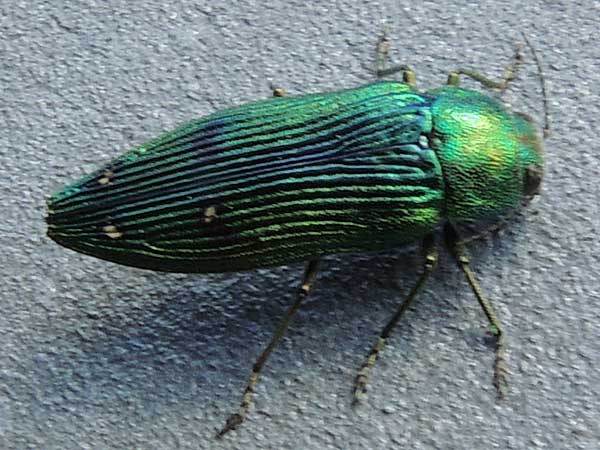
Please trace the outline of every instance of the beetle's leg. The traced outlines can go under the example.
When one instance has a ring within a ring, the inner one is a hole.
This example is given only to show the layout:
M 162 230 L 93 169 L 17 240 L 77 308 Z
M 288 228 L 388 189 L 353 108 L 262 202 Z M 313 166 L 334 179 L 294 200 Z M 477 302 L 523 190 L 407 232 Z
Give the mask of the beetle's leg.
M 457 230 L 448 221 L 444 227 L 444 234 L 447 246 L 461 269 L 465 275 L 474 293 L 488 320 L 492 332 L 496 339 L 495 352 L 495 357 L 493 381 L 499 399 L 504 398 L 506 393 L 508 371 L 505 358 L 506 347 L 504 333 L 502 329 L 493 307 L 482 291 L 469 266 L 469 261 L 463 241 L 460 240 Z
M 382 331 L 377 341 L 359 370 L 355 380 L 353 391 L 355 404 L 361 401 L 365 395 L 370 373 L 378 358 L 379 354 L 401 318 L 414 299 L 423 288 L 426 282 L 433 270 L 437 262 L 438 254 L 433 235 L 427 235 L 423 242 L 423 248 L 425 256 L 423 272 L 420 276 L 416 284 L 412 289 L 395 314 Z
M 408 65 L 394 65 L 390 67 L 387 67 L 387 61 L 389 58 L 389 53 L 391 46 L 391 41 L 388 36 L 388 32 L 387 27 L 385 27 L 376 47 L 376 75 L 378 79 L 394 74 L 398 72 L 402 72 L 403 81 L 412 87 L 416 87 L 416 77 L 414 72 Z
M 516 47 L 514 59 L 505 69 L 502 78 L 499 80 L 494 80 L 476 71 L 465 68 L 459 68 L 449 73 L 447 81 L 447 85 L 459 86 L 460 82 L 460 75 L 466 76 L 480 83 L 484 86 L 491 89 L 496 89 L 503 91 L 507 88 L 510 82 L 515 78 L 518 71 L 524 62 L 523 56 L 521 52 L 523 46 L 519 43 Z
M 265 363 L 285 333 L 293 317 L 298 311 L 302 302 L 308 294 L 317 273 L 318 260 L 312 260 L 307 264 L 299 291 L 295 302 L 288 310 L 267 346 L 260 355 L 254 364 L 239 407 L 237 412 L 229 416 L 225 425 L 216 436 L 221 437 L 230 431 L 235 429 L 245 420 L 252 405 L 252 398 L 254 394 L 259 375 Z M 284 97 L 288 94 L 284 89 L 277 86 L 271 82 L 270 87 L 273 92 L 273 97 Z
M 267 359 L 283 337 L 293 317 L 310 291 L 316 277 L 318 265 L 318 259 L 307 262 L 301 285 L 298 291 L 295 302 L 289 308 L 270 341 L 258 358 L 253 366 L 252 372 L 248 380 L 239 408 L 237 412 L 229 416 L 224 427 L 218 432 L 217 437 L 221 437 L 228 432 L 238 427 L 245 419 L 251 407 L 253 397 L 260 373 Z

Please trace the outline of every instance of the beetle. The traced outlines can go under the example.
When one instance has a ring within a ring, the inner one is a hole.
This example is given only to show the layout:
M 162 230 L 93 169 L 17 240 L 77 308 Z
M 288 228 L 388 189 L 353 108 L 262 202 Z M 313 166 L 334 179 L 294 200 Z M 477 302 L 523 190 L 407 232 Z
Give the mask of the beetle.
M 490 88 L 505 89 L 523 61 L 520 51 L 499 82 L 465 68 L 451 72 L 446 86 L 423 92 L 416 90 L 414 73 L 406 66 L 386 67 L 390 42 L 385 33 L 377 45 L 377 74 L 380 78 L 401 71 L 404 82 L 384 81 L 335 92 L 288 97 L 282 89 L 276 89 L 272 98 L 220 111 L 194 121 L 139 146 L 52 195 L 48 201 L 48 236 L 59 244 L 82 253 L 129 266 L 158 271 L 196 273 L 229 272 L 308 261 L 296 298 L 270 341 L 254 365 L 238 411 L 230 416 L 218 437 L 235 428 L 247 417 L 260 371 L 313 285 L 320 259 L 323 255 L 382 250 L 422 239 L 425 256 L 421 276 L 383 331 L 359 371 L 354 384 L 354 399 L 359 402 L 366 391 L 369 374 L 395 326 L 424 285 L 437 262 L 435 231 L 442 225 L 445 242 L 483 308 L 496 339 L 494 382 L 500 398 L 506 389 L 505 341 L 499 321 L 470 269 L 464 242 L 459 236 L 456 224 L 497 218 L 538 194 L 543 174 L 543 143 L 539 127 L 526 115 L 510 111 L 498 101 L 479 92 L 459 87 L 460 74 L 471 78 Z

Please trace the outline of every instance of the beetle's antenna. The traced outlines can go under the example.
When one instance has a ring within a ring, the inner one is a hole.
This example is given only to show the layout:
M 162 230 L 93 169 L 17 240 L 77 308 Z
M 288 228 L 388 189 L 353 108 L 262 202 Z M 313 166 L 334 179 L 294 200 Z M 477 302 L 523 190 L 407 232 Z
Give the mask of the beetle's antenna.
M 523 38 L 526 44 L 530 50 L 534 58 L 538 71 L 543 98 L 544 114 L 544 126 L 543 131 L 544 139 L 550 135 L 550 119 L 547 96 L 547 90 L 545 78 L 542 69 L 541 62 L 537 54 L 537 53 L 525 34 L 526 33 L 522 33 Z

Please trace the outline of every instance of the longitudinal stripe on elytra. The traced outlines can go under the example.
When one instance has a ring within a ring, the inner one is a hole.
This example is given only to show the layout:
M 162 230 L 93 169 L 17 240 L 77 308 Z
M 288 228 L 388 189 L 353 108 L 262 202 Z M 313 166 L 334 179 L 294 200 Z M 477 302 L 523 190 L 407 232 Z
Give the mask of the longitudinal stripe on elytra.
M 322 152 L 312 154 L 307 158 L 302 155 L 284 158 L 285 155 L 278 155 L 272 154 L 268 159 L 264 158 L 264 166 L 258 166 L 250 163 L 231 173 L 227 171 L 216 173 L 204 170 L 204 164 L 198 164 L 197 172 L 184 172 L 175 174 L 170 180 L 182 186 L 196 185 L 201 181 L 209 181 L 216 178 L 223 182 L 230 179 L 250 178 L 268 170 L 272 171 L 283 166 L 287 168 L 302 167 L 311 163 L 336 161 L 342 163 L 346 161 L 350 162 L 363 161 L 367 164 L 371 158 L 378 158 L 378 163 L 393 162 L 396 171 L 403 170 L 403 166 L 408 167 L 415 167 L 421 156 L 418 151 L 409 152 L 405 149 L 403 154 L 388 155 L 396 149 L 383 147 L 375 151 L 367 147 L 355 147 L 351 150 L 343 151 L 332 145 L 330 155 Z M 112 185 L 110 192 L 102 196 L 85 195 L 85 197 L 72 201 L 71 205 L 65 204 L 61 205 L 61 211 L 55 220 L 60 220 L 63 215 L 68 215 L 69 211 L 76 209 L 78 214 L 86 213 L 85 206 L 77 208 L 81 203 L 108 198 L 103 204 L 107 206 L 117 205 L 122 201 L 130 201 L 126 193 L 130 191 L 135 191 L 137 200 L 142 199 L 144 194 L 149 196 L 154 192 L 162 192 L 175 185 L 164 183 L 169 179 L 163 179 L 156 177 L 146 184 L 140 183 L 140 187 L 133 183 L 128 185 L 128 189 L 116 190 Z M 372 134 L 364 138 L 370 146 L 369 138 L 377 138 L 377 134 Z
M 304 138 L 305 142 L 277 144 L 267 148 L 261 148 L 256 153 L 251 145 L 240 149 L 244 152 L 243 162 L 251 163 L 255 157 L 259 162 L 262 156 L 267 162 L 279 157 L 287 162 L 293 162 L 294 159 L 308 156 L 305 162 L 310 162 L 313 152 L 317 153 L 313 156 L 318 159 L 323 151 L 330 150 L 337 152 L 343 152 L 344 148 L 361 141 L 372 139 L 371 145 L 376 145 L 378 131 L 391 136 L 398 127 L 392 120 L 388 126 L 379 116 L 376 121 L 370 120 L 364 125 L 365 135 L 360 134 L 361 127 L 351 131 L 352 124 L 348 124 L 336 134 L 336 130 L 329 130 L 329 133 L 318 138 Z M 111 187 L 111 192 L 118 189 L 119 185 L 132 183 L 128 186 L 137 186 L 144 179 L 149 179 L 151 183 L 157 182 L 163 173 L 178 172 L 187 165 L 177 161 L 177 157 L 171 160 L 168 158 L 160 163 L 165 167 L 164 171 L 157 170 L 153 167 L 145 165 L 145 174 L 139 178 L 128 179 L 123 172 L 119 172 Z M 195 155 L 190 158 L 206 172 L 216 172 L 227 169 L 227 162 L 231 163 L 233 167 L 245 167 L 240 160 L 236 150 L 227 158 L 223 157 L 230 151 L 230 142 L 225 148 L 217 148 L 213 153 L 220 159 L 214 160 L 197 159 L 201 156 Z M 64 199 L 61 206 L 67 207 L 69 200 L 75 200 L 78 195 L 85 196 L 89 193 L 103 188 L 90 179 L 85 190 L 69 199 Z M 413 111 L 411 114 L 415 122 L 424 119 Z M 400 129 L 406 130 L 408 127 L 405 121 Z M 355 141 L 350 140 L 354 135 L 359 135 Z M 378 127 L 375 129 L 368 129 L 369 125 Z M 229 133 L 222 133 L 227 137 Z M 318 153 L 314 152 L 318 147 Z M 286 161 L 286 157 L 292 161 Z
M 346 155 L 359 150 L 358 146 L 361 142 L 373 147 L 377 141 L 383 146 L 387 145 L 396 129 L 393 125 L 384 128 L 380 122 L 373 122 L 351 133 L 349 129 L 339 130 L 339 134 L 329 134 L 308 139 L 300 143 L 281 143 L 275 144 L 271 147 L 255 151 L 245 142 L 233 151 L 241 153 L 225 158 L 220 156 L 232 150 L 226 147 L 219 148 L 217 153 L 219 157 L 213 160 L 195 157 L 187 161 L 174 161 L 169 165 L 165 165 L 159 170 L 153 167 L 147 167 L 148 172 L 142 176 L 131 178 L 124 178 L 120 171 L 112 187 L 116 193 L 120 193 L 124 190 L 133 186 L 143 189 L 176 178 L 189 177 L 196 181 L 196 176 L 203 178 L 211 176 L 240 175 L 261 169 L 275 169 L 279 166 L 299 164 L 309 164 L 337 154 L 341 159 L 347 149 Z M 90 191 L 98 189 L 95 185 Z
M 139 170 L 145 172 L 163 164 L 168 165 L 186 157 L 192 158 L 205 157 L 216 155 L 222 157 L 224 152 L 214 144 L 231 146 L 236 135 L 235 130 L 237 123 L 222 123 L 218 117 L 198 122 L 191 133 L 201 137 L 200 139 L 180 140 L 172 141 L 173 147 L 163 147 L 163 142 L 157 147 L 147 145 L 149 154 L 154 156 L 144 156 L 132 161 L 127 158 L 122 158 L 110 164 L 114 168 L 125 166 L 122 170 L 120 178 L 128 174 L 130 168 L 138 166 Z M 207 137 L 204 132 L 207 127 L 211 129 L 215 122 L 220 122 L 218 131 Z M 330 133 L 332 130 L 327 128 L 328 123 L 318 116 L 315 121 L 323 124 L 323 128 Z M 316 131 L 305 127 L 300 123 L 300 136 L 306 137 L 306 131 Z M 271 133 L 267 135 L 267 138 L 273 135 L 273 131 L 277 131 L 286 128 L 281 126 L 281 119 L 278 128 L 270 129 Z M 263 124 L 263 117 L 251 118 L 260 125 Z M 199 145 L 192 145 L 185 147 L 186 142 L 190 144 L 196 144 L 209 143 L 206 147 Z M 238 155 L 235 152 L 230 157 L 235 159 Z M 92 184 L 92 187 L 98 189 L 98 185 Z M 360 110 L 357 116 L 364 115 Z M 252 119 L 246 116 L 245 120 L 249 121 Z M 207 162 L 219 162 L 206 159 Z M 203 153 L 199 150 L 210 150 Z M 157 162 L 157 166 L 153 165 L 153 161 Z M 289 140 L 289 136 L 285 135 L 283 136 Z M 168 152 L 171 148 L 176 151 Z M 261 129 L 262 133 L 268 129 Z M 347 120 L 348 117 L 341 117 Z M 231 147 L 234 151 L 236 147 Z M 227 131 L 223 132 L 224 127 Z
M 183 133 L 183 137 L 193 137 L 188 141 L 192 143 L 200 137 L 200 143 L 204 140 L 213 144 L 231 144 L 231 140 L 235 139 L 238 131 L 236 127 L 256 122 L 260 129 L 265 134 L 264 139 L 268 139 L 275 131 L 284 130 L 288 127 L 297 127 L 300 135 L 308 135 L 317 130 L 312 127 L 313 123 L 326 131 L 332 131 L 337 122 L 343 122 L 366 113 L 373 113 L 376 117 L 381 114 L 382 109 L 373 108 L 369 100 L 365 99 L 358 101 L 343 103 L 336 111 L 331 111 L 319 104 L 315 110 L 322 113 L 307 117 L 306 112 L 295 117 L 293 113 L 295 109 L 306 110 L 298 106 L 289 108 L 289 103 L 298 103 L 299 99 L 295 99 L 291 102 L 286 98 L 286 104 L 291 111 L 286 110 L 281 113 L 284 120 L 280 116 L 276 127 L 263 127 L 266 118 L 260 115 L 252 116 L 245 114 L 237 120 L 244 121 L 243 125 L 236 121 L 224 122 L 221 114 L 216 114 L 208 118 L 196 122 L 191 126 L 183 127 L 182 130 L 190 130 Z M 187 150 L 178 148 L 185 143 L 187 139 L 181 139 L 181 131 L 176 131 L 158 139 L 145 146 L 149 151 L 139 158 L 144 170 L 152 159 L 160 162 L 166 152 L 170 156 L 187 153 Z M 373 97 L 374 101 L 386 99 L 398 113 L 405 114 L 422 109 L 418 102 L 409 103 L 402 95 L 392 94 Z M 210 128 L 215 122 L 219 122 L 218 131 L 208 137 L 204 135 L 205 128 Z M 424 98 L 412 94 L 413 99 L 425 103 Z M 137 161 L 131 161 L 127 158 L 121 158 L 129 164 L 137 165 Z M 173 135 L 177 135 L 176 139 L 164 140 Z M 210 153 L 196 155 L 202 157 L 210 155 Z M 222 133 L 222 128 L 226 128 L 228 133 Z M 174 152 L 168 152 L 172 148 L 177 150 Z M 364 102 L 366 109 L 361 109 Z M 112 162 L 119 165 L 119 160 Z M 194 150 L 200 149 L 195 146 Z
M 253 113 L 249 111 L 231 118 L 216 114 L 196 122 L 184 128 L 182 133 L 175 132 L 175 137 L 169 140 L 159 139 L 146 145 L 151 154 L 147 154 L 142 158 L 147 161 L 160 158 L 164 152 L 176 156 L 171 150 L 179 151 L 184 144 L 200 144 L 206 141 L 226 144 L 233 140 L 245 137 L 253 137 L 267 141 L 276 133 L 283 133 L 289 137 L 328 132 L 345 122 L 353 121 L 362 116 L 381 113 L 381 105 L 384 101 L 388 103 L 392 102 L 399 114 L 407 114 L 425 106 L 427 101 L 422 97 L 414 95 L 413 100 L 418 98 L 420 102 L 407 102 L 403 96 L 391 94 L 339 105 L 334 109 L 330 109 L 320 101 L 315 110 L 315 114 L 308 116 L 306 112 L 307 105 L 301 104 L 294 106 L 287 98 L 284 112 L 272 114 L 273 118 L 266 111 L 257 111 Z M 227 135 L 222 134 L 222 128 L 227 128 Z M 302 114 L 294 115 L 295 110 L 300 110 Z M 166 137 L 170 137 L 173 133 L 169 133 Z
M 149 207 L 153 204 L 159 204 L 167 198 L 172 201 L 182 198 L 187 198 L 188 203 L 201 194 L 206 194 L 206 202 L 214 200 L 209 196 L 215 193 L 219 194 L 219 201 L 225 200 L 224 193 L 225 189 L 239 190 L 248 184 L 260 181 L 264 182 L 281 180 L 291 176 L 318 174 L 320 169 L 322 174 L 328 174 L 327 170 L 323 171 L 319 166 L 312 165 L 283 172 L 269 172 L 261 176 L 236 178 L 231 182 L 227 183 L 207 184 L 194 189 L 186 190 L 177 189 L 170 185 L 164 185 L 156 192 L 160 194 L 149 199 L 139 198 L 137 194 L 133 196 L 128 196 L 119 202 L 100 203 L 94 210 L 87 209 L 83 206 L 78 210 L 77 221 L 82 221 L 87 215 L 86 210 L 93 216 L 102 215 L 104 209 L 114 208 L 111 215 L 138 207 Z M 365 172 L 386 179 L 393 179 L 408 182 L 412 179 L 428 178 L 425 171 L 435 172 L 435 166 L 432 162 L 424 164 L 429 157 L 429 152 L 406 148 L 402 149 L 403 152 L 385 156 L 385 160 L 389 163 L 384 166 L 375 164 L 366 157 L 358 160 L 370 161 L 363 167 L 373 167 Z M 338 175 L 352 171 L 361 173 L 362 166 L 349 165 L 340 165 L 340 171 L 329 172 Z M 66 221 L 70 214 L 61 208 L 61 212 L 57 213 L 56 222 Z M 346 158 L 340 157 L 333 160 L 343 162 Z M 288 182 L 294 181 L 298 180 L 290 178 Z M 388 164 L 393 160 L 396 164 Z M 357 160 L 350 158 L 351 162 Z M 263 186 L 256 186 L 257 189 Z M 183 187 L 188 187 L 187 183 Z
M 268 233 L 268 229 L 258 230 L 261 234 L 261 239 L 257 240 L 250 237 L 242 238 L 238 237 L 232 244 L 233 239 L 217 237 L 209 240 L 211 244 L 208 248 L 192 241 L 195 248 L 179 248 L 171 247 L 167 241 L 160 246 L 141 240 L 137 242 L 133 241 L 129 244 L 131 248 L 140 246 L 146 254 L 158 257 L 168 257 L 174 259 L 184 259 L 184 255 L 192 255 L 196 261 L 224 258 L 225 257 L 245 255 L 245 257 L 272 254 L 274 258 L 285 248 L 297 247 L 301 249 L 307 247 L 305 239 L 308 236 L 318 236 L 321 231 L 324 239 L 319 241 L 321 245 L 326 246 L 338 242 L 348 234 L 348 227 L 360 230 L 366 228 L 360 224 L 329 221 L 329 223 L 315 222 L 309 227 L 304 227 L 305 222 L 289 223 L 281 228 L 273 229 Z M 108 249 L 119 248 L 116 242 L 108 242 L 91 238 L 95 246 Z M 434 215 L 438 212 L 432 209 L 429 215 Z M 353 250 L 360 250 L 361 246 L 355 246 Z M 288 229 L 288 233 L 282 233 L 282 229 Z M 268 245 L 264 245 L 268 241 L 272 242 Z M 221 246 L 220 242 L 227 243 Z M 371 243 L 375 245 L 376 239 Z M 344 228 L 339 227 L 344 224 Z
M 244 223 L 252 222 L 273 223 L 282 220 L 279 216 L 295 208 L 299 215 L 309 213 L 313 208 L 342 207 L 347 211 L 352 212 L 357 222 L 363 219 L 355 214 L 359 207 L 366 214 L 376 211 L 390 211 L 394 209 L 413 209 L 427 207 L 440 200 L 440 196 L 423 188 L 416 188 L 409 195 L 399 196 L 397 191 L 393 192 L 395 196 L 390 195 L 383 197 L 379 189 L 373 189 L 372 195 L 361 200 L 357 196 L 343 198 L 339 196 L 345 192 L 337 189 L 331 191 L 331 197 L 320 196 L 313 199 L 307 199 L 303 191 L 294 191 L 289 193 L 290 200 L 275 208 L 271 207 L 238 209 L 232 205 L 232 213 L 223 213 L 210 224 L 199 224 L 199 214 L 197 210 L 180 210 L 160 216 L 154 214 L 147 216 L 146 220 L 138 218 L 130 222 L 119 220 L 119 229 L 133 238 L 138 235 L 134 230 L 130 235 L 129 231 L 141 226 L 147 227 L 143 234 L 148 239 L 152 238 L 155 233 L 161 236 L 167 236 L 170 232 L 189 233 L 199 236 L 217 234 L 220 229 L 242 231 Z
M 164 137 L 176 136 L 172 139 L 159 138 L 145 146 L 151 152 L 139 159 L 141 163 L 157 160 L 165 153 L 174 156 L 185 154 L 188 150 L 180 147 L 186 144 L 202 143 L 206 141 L 221 144 L 230 144 L 232 140 L 248 136 L 255 136 L 267 140 L 275 133 L 284 132 L 286 137 L 300 136 L 322 132 L 330 132 L 343 123 L 365 115 L 381 113 L 380 102 L 393 102 L 399 114 L 406 114 L 426 106 L 427 100 L 419 95 L 397 94 L 398 93 L 380 95 L 345 103 L 333 109 L 328 108 L 335 100 L 302 102 L 302 98 L 280 100 L 271 98 L 273 105 L 281 106 L 284 111 L 264 106 L 259 110 L 245 109 L 245 113 L 228 116 L 217 113 L 206 119 L 200 120 Z M 311 103 L 319 104 L 314 109 L 315 114 L 310 116 L 306 114 L 306 107 L 312 107 Z M 276 105 L 282 100 L 286 105 Z M 223 128 L 227 128 L 227 134 L 222 133 Z M 194 145 L 193 150 L 203 147 Z M 298 110 L 302 114 L 295 115 Z
M 353 186 L 368 185 L 376 180 L 380 183 L 394 185 L 401 181 L 406 184 L 396 186 L 398 194 L 409 187 L 412 181 L 418 181 L 428 177 L 419 169 L 415 169 L 412 174 L 402 170 L 396 174 L 390 171 L 368 170 L 361 168 L 351 168 L 339 165 L 334 167 L 341 170 L 332 170 L 330 166 L 322 168 L 313 166 L 309 169 L 299 169 L 269 173 L 251 178 L 245 178 L 225 183 L 208 184 L 199 188 L 185 191 L 175 190 L 171 192 L 168 186 L 163 188 L 160 196 L 138 201 L 135 197 L 115 205 L 107 205 L 101 204 L 89 214 L 79 214 L 75 221 L 80 223 L 87 220 L 107 214 L 106 211 L 110 209 L 110 217 L 116 217 L 129 211 L 136 211 L 142 213 L 156 205 L 156 210 L 162 210 L 166 209 L 175 210 L 183 206 L 197 203 L 198 199 L 202 198 L 202 203 L 208 205 L 212 202 L 223 203 L 243 194 L 250 195 L 256 195 L 278 189 L 291 190 L 323 185 L 330 185 L 334 187 L 348 185 Z
M 327 177 L 320 175 L 311 177 L 297 178 L 293 184 L 287 178 L 283 177 L 269 183 L 239 184 L 230 190 L 224 192 L 216 188 L 212 191 L 217 195 L 213 199 L 204 192 L 202 198 L 207 206 L 214 204 L 219 205 L 245 197 L 257 197 L 275 192 L 277 187 L 284 188 L 287 195 L 283 198 L 279 197 L 278 201 L 296 197 L 301 198 L 306 195 L 306 191 L 320 187 L 329 189 L 333 195 L 346 191 L 356 196 L 362 195 L 367 198 L 378 195 L 378 192 L 385 189 L 392 202 L 409 202 L 406 193 L 410 193 L 410 197 L 425 194 L 429 191 L 434 192 L 433 186 L 424 185 L 416 180 L 412 183 L 409 177 L 403 177 L 404 184 L 398 187 L 398 179 L 383 177 L 377 178 L 371 173 L 364 173 L 353 177 L 338 174 Z M 127 226 L 127 221 L 155 215 L 159 213 L 176 213 L 187 206 L 197 204 L 198 197 L 190 196 L 187 200 L 178 202 L 170 201 L 158 201 L 154 207 L 150 206 L 140 209 L 138 204 L 128 205 L 122 210 L 114 210 L 110 217 Z M 105 213 L 101 211 L 95 215 L 76 218 L 69 226 L 79 227 L 87 224 L 96 216 L 105 217 Z M 199 218 L 199 208 L 196 214 Z
M 264 216 L 251 216 L 232 222 L 230 227 L 198 227 L 196 222 L 192 220 L 188 221 L 178 215 L 170 218 L 165 217 L 155 224 L 161 228 L 155 231 L 150 228 L 148 232 L 142 233 L 130 232 L 126 227 L 120 228 L 126 234 L 128 239 L 139 239 L 145 242 L 166 242 L 179 239 L 194 239 L 197 245 L 214 244 L 214 239 L 227 239 L 242 235 L 248 236 L 263 226 L 281 224 L 296 217 L 310 217 L 314 220 L 331 220 L 339 217 L 349 222 L 360 224 L 366 222 L 363 217 L 357 216 L 353 208 L 360 206 L 357 202 L 348 201 L 347 205 L 340 199 L 332 198 L 330 203 L 335 203 L 337 207 L 348 206 L 343 210 L 328 210 L 322 213 L 320 218 L 312 210 L 296 211 L 287 210 L 278 212 L 277 215 L 264 220 Z M 380 227 L 388 223 L 398 223 L 402 218 L 395 216 L 389 220 L 383 219 L 390 206 L 396 206 L 388 197 L 376 201 L 372 208 L 366 211 L 364 215 L 379 216 L 378 220 Z M 427 209 L 435 209 L 440 199 L 430 199 L 426 201 L 421 201 L 410 206 L 403 205 L 406 212 L 405 219 L 409 220 L 411 210 L 421 213 Z M 98 232 L 81 233 L 90 237 L 102 235 Z M 324 199 L 319 199 L 325 206 L 328 202 Z M 231 218 L 224 217 L 223 221 Z
M 376 155 L 368 155 L 368 149 L 357 148 L 354 152 L 348 152 L 345 154 L 336 150 L 334 158 L 342 160 L 349 157 L 363 153 L 366 153 L 365 159 L 368 159 L 368 156 L 378 156 Z M 194 184 L 202 180 L 202 175 L 199 174 L 193 177 L 188 174 L 187 180 L 182 181 L 186 184 Z M 117 204 L 118 195 L 111 190 L 112 195 L 110 195 L 111 200 L 105 202 L 106 206 L 111 206 Z M 291 164 L 289 161 L 285 161 L 274 167 L 266 167 L 261 171 L 265 171 L 268 169 L 273 170 L 280 166 L 284 165 L 293 167 L 295 165 L 292 158 Z M 80 202 L 73 202 L 74 204 L 70 208 L 66 205 L 62 205 L 61 211 L 61 215 L 68 215 L 69 209 L 74 209 L 78 204 Z M 237 175 L 244 175 L 249 178 L 250 176 L 249 172 L 255 171 L 262 172 L 259 170 L 255 169 L 253 165 L 248 165 L 248 168 L 241 174 L 233 174 L 230 176 Z M 373 137 L 377 138 L 377 132 L 371 134 L 361 136 L 361 139 L 366 140 Z M 146 190 L 137 188 L 136 194 L 141 196 Z M 157 190 L 164 190 L 165 186 L 157 182 Z M 410 165 L 411 163 L 409 159 L 397 162 Z M 78 214 L 85 212 L 85 207 L 78 209 Z M 88 198 L 84 198 L 80 200 L 82 202 L 91 200 Z M 277 155 L 271 155 L 270 160 L 274 159 Z M 320 157 L 324 160 L 330 160 L 331 156 L 327 158 Z M 211 173 L 204 175 L 210 179 Z M 60 220 L 61 216 L 57 215 L 56 219 Z M 129 186 L 133 189 L 134 185 L 133 184 Z M 306 164 L 306 162 L 302 160 L 302 164 Z M 317 155 L 315 159 L 320 158 Z M 310 161 L 314 163 L 315 161 Z
M 303 233 L 297 233 L 293 235 L 285 235 L 286 241 L 281 241 L 278 246 L 274 247 L 259 246 L 255 243 L 248 242 L 246 246 L 251 245 L 255 248 L 228 253 L 224 247 L 214 247 L 211 255 L 203 255 L 199 258 L 196 253 L 183 255 L 179 253 L 169 254 L 154 249 L 147 245 L 141 245 L 137 249 L 140 259 L 148 258 L 152 259 L 159 258 L 164 258 L 171 261 L 177 267 L 193 266 L 202 263 L 210 263 L 213 269 L 227 270 L 228 265 L 224 263 L 225 255 L 230 264 L 235 261 L 256 260 L 259 268 L 264 262 L 266 266 L 279 263 L 284 260 L 286 251 L 293 251 L 304 257 L 315 250 L 305 245 L 306 238 L 314 239 L 320 236 L 323 238 L 323 248 L 331 248 L 338 247 L 343 248 L 345 252 L 352 252 L 364 250 L 363 247 L 348 245 L 340 236 L 339 232 L 323 230 L 322 235 L 317 232 Z M 136 248 L 132 245 L 127 248 L 108 246 L 106 241 L 92 240 L 88 243 L 84 243 L 89 253 L 101 251 L 118 252 L 126 255 L 129 250 Z
M 156 210 L 148 210 L 133 217 L 125 215 L 115 215 L 114 219 L 118 221 L 120 229 L 133 238 L 129 231 L 138 227 L 144 227 L 146 237 L 151 238 L 155 231 L 166 234 L 173 227 L 178 228 L 190 226 L 200 232 L 208 233 L 215 232 L 215 224 L 228 223 L 229 220 L 241 220 L 250 215 L 274 215 L 288 208 L 297 208 L 301 206 L 305 209 L 310 209 L 314 206 L 329 207 L 335 206 L 337 202 L 347 208 L 364 209 L 367 204 L 371 210 L 378 208 L 392 210 L 398 208 L 423 207 L 434 201 L 439 201 L 441 197 L 440 191 L 435 189 L 436 181 L 433 177 L 421 185 L 408 183 L 402 188 L 392 181 L 385 185 L 376 185 L 369 183 L 361 186 L 351 182 L 345 186 L 320 187 L 316 188 L 302 185 L 296 190 L 289 189 L 282 192 L 260 193 L 260 207 L 254 196 L 241 193 L 234 198 L 227 199 L 228 208 L 223 212 L 219 212 L 219 220 L 214 224 L 198 226 L 199 211 L 198 207 L 184 208 L 182 204 L 169 208 L 164 208 L 160 211 Z M 74 232 L 76 228 L 81 228 L 89 223 L 78 221 L 68 227 Z M 93 235 L 96 231 L 91 230 L 87 232 Z M 171 224 L 164 228 L 164 223 Z

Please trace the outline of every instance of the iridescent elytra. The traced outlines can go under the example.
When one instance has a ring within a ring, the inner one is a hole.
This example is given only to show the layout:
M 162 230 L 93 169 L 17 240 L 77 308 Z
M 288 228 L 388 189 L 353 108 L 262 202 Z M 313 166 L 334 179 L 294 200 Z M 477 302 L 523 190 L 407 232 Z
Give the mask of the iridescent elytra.
M 229 272 L 307 261 L 306 268 L 296 298 L 273 337 L 255 363 L 238 411 L 230 416 L 218 437 L 237 427 L 248 415 L 259 373 L 314 283 L 319 259 L 326 255 L 383 250 L 422 240 L 424 252 L 423 271 L 359 369 L 354 385 L 354 400 L 360 400 L 366 391 L 369 374 L 394 327 L 426 282 L 437 261 L 435 231 L 441 228 L 448 248 L 466 277 L 485 313 L 497 342 L 493 381 L 501 397 L 506 387 L 505 339 L 495 312 L 473 276 L 456 224 L 493 220 L 515 209 L 538 193 L 543 173 L 543 148 L 540 130 L 528 116 L 510 111 L 495 99 L 474 90 L 459 87 L 460 75 L 469 77 L 491 89 L 505 90 L 523 61 L 519 52 L 498 82 L 465 68 L 450 72 L 446 86 L 424 92 L 416 90 L 414 73 L 406 66 L 386 67 L 390 42 L 385 34 L 377 44 L 377 76 L 381 78 L 402 71 L 404 82 L 382 81 L 356 88 L 320 94 L 289 96 L 281 89 L 276 89 L 272 98 L 220 111 L 193 121 L 129 151 L 51 196 L 48 201 L 48 236 L 65 247 L 112 262 L 155 271 L 196 273 Z

